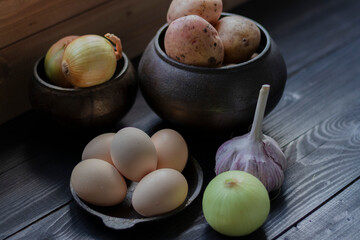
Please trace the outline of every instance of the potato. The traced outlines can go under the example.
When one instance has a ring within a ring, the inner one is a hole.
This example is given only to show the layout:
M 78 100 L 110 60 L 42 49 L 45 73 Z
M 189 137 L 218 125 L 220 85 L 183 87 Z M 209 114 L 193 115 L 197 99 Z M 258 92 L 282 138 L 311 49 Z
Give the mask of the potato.
M 260 31 L 256 24 L 251 20 L 241 16 L 228 16 L 220 19 L 215 27 L 218 32 L 224 46 L 224 62 L 229 63 L 238 63 L 246 61 L 250 59 L 252 55 L 258 48 L 260 43 L 261 37 Z
M 165 46 L 165 51 L 168 56 L 180 62 L 187 64 L 199 66 L 210 67 L 220 66 L 222 64 L 224 56 L 224 49 L 220 38 L 215 28 L 208 22 L 199 16 L 193 15 L 182 17 L 177 19 L 170 24 L 165 34 L 164 44 Z
M 176 19 L 183 16 L 192 15 L 197 15 L 203 18 L 212 24 L 215 24 L 219 19 L 222 12 L 223 8 L 222 0 L 173 0 L 170 5 L 167 15 L 167 22 L 170 23 Z

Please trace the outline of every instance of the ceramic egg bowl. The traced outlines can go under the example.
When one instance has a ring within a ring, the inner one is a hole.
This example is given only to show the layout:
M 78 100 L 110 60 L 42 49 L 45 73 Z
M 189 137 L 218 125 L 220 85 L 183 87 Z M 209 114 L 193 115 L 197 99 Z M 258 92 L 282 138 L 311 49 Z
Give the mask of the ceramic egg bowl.
M 164 38 L 168 23 L 162 26 L 147 47 L 140 60 L 138 71 L 140 88 L 149 106 L 163 119 L 173 124 L 185 127 L 208 130 L 229 130 L 242 127 L 246 127 L 252 123 L 259 91 L 263 84 L 270 84 L 271 88 L 266 109 L 266 114 L 270 112 L 278 103 L 283 93 L 287 77 L 286 65 L 278 48 L 264 27 L 255 21 L 261 32 L 261 42 L 258 50 L 259 56 L 245 62 L 216 68 L 199 67 L 181 63 L 167 56 L 164 50 Z M 224 13 L 223 16 L 228 16 L 233 14 Z
M 86 127 L 99 127 L 116 122 L 127 113 L 135 101 L 138 85 L 135 71 L 131 63 L 124 52 L 123 58 L 118 61 L 116 71 L 111 79 L 101 84 L 95 86 L 84 88 L 65 88 L 53 85 L 49 82 L 44 71 L 44 57 L 40 58 L 34 65 L 34 76 L 30 86 L 30 100 L 33 108 L 50 116 L 58 122 L 59 121 L 68 125 Z
M 167 213 L 151 217 L 144 217 L 135 211 L 131 203 L 133 191 L 134 191 L 138 183 L 130 181 L 127 181 L 127 194 L 124 200 L 118 205 L 107 207 L 100 207 L 88 203 L 79 198 L 71 184 L 70 185 L 70 189 L 74 199 L 77 204 L 88 213 L 101 219 L 107 227 L 118 230 L 131 228 L 138 224 L 142 224 L 164 220 L 183 211 L 187 207 L 199 196 L 203 183 L 203 172 L 201 167 L 195 158 L 190 155 L 186 165 L 182 173 L 186 179 L 188 184 L 188 193 L 184 202 L 177 208 Z

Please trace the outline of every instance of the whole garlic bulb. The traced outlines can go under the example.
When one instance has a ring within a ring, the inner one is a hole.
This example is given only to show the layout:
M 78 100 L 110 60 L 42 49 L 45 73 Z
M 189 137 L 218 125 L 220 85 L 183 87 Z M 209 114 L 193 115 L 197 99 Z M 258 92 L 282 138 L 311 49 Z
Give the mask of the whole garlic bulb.
M 270 88 L 270 85 L 263 85 L 260 91 L 255 114 L 251 131 L 243 136 L 239 136 L 227 141 L 220 146 L 216 154 L 216 163 L 215 170 L 217 175 L 223 172 L 231 170 L 241 170 L 250 173 L 258 178 L 265 186 L 268 192 L 275 190 L 280 188 L 284 180 L 284 172 L 286 165 L 286 159 L 277 142 L 272 138 L 263 134 L 262 131 L 262 124 L 267 100 Z

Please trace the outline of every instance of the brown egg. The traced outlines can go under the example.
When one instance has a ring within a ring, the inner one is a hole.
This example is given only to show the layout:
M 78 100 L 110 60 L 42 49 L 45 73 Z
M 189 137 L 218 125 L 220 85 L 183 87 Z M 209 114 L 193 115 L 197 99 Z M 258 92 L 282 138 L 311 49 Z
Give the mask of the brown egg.
M 154 216 L 169 212 L 175 209 L 181 205 L 185 201 L 188 191 L 188 186 L 187 181 L 183 175 L 179 171 L 172 169 L 166 168 L 162 168 L 154 171 L 145 176 L 138 184 L 135 189 L 132 196 L 132 204 L 135 210 L 140 214 L 147 217 Z
M 179 171 L 180 172 L 184 170 L 188 157 L 188 148 L 186 143 L 184 139 L 177 131 L 170 129 L 162 129 L 154 134 L 151 138 L 155 146 L 157 152 L 157 156 L 158 160 L 157 169 L 164 168 L 171 168 Z
M 118 204 L 124 200 L 127 191 L 127 187 L 126 183 L 124 179 L 117 170 L 114 166 L 105 161 L 98 159 L 88 159 L 82 161 L 75 166 L 72 172 L 71 177 L 71 184 L 75 191 L 78 196 L 85 201 L 92 204 L 99 206 L 112 206 Z
M 82 156 L 82 160 L 84 160 L 94 158 L 103 160 L 108 162 L 114 165 L 111 158 L 110 149 L 112 140 L 115 134 L 116 133 L 106 133 L 98 136 L 91 140 L 86 146 L 83 151 Z
M 156 169 L 157 163 L 157 159 L 156 150 L 154 145 L 150 138 L 146 133 L 139 129 L 132 127 L 126 127 L 117 132 L 114 137 L 111 146 L 111 154 L 112 160 L 115 166 L 125 178 L 137 182 L 141 180 L 145 175 Z

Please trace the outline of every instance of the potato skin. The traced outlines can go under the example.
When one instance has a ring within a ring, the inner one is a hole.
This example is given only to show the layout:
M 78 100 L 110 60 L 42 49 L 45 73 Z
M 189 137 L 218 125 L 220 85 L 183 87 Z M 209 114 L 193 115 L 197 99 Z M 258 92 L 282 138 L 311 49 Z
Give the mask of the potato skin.
M 165 34 L 164 42 L 166 55 L 180 62 L 187 64 L 206 67 L 216 67 L 221 66 L 224 56 L 224 48 L 220 38 L 215 28 L 208 22 L 199 16 L 193 15 L 182 17 L 177 19 L 170 24 Z
M 250 59 L 252 55 L 257 49 L 259 46 L 261 38 L 261 34 L 259 29 L 255 23 L 249 19 L 241 16 L 228 16 L 221 18 L 215 26 L 215 27 L 218 32 L 224 46 L 224 53 L 225 51 L 224 60 L 225 63 L 238 63 L 246 61 Z
M 176 19 L 180 17 L 191 15 L 197 15 L 203 18 L 212 24 L 216 24 L 221 15 L 223 8 L 222 0 L 173 0 L 170 5 L 168 10 L 167 17 L 167 22 L 170 23 Z

